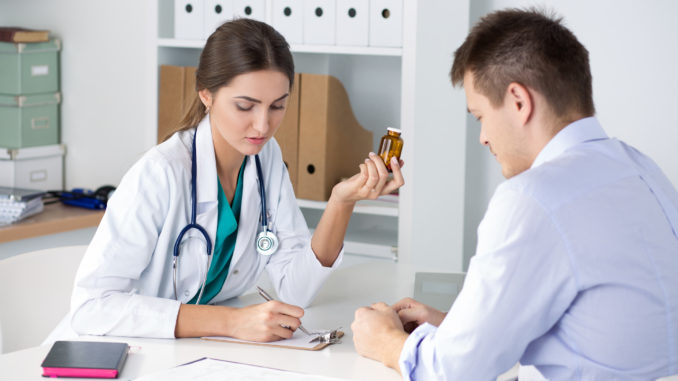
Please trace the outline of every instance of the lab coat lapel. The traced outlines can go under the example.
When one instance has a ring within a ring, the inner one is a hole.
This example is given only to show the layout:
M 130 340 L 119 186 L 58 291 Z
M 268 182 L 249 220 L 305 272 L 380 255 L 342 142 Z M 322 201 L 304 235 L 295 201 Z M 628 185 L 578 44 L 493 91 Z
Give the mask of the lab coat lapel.
M 243 187 L 242 200 L 237 237 L 232 260 L 232 263 L 237 263 L 250 246 L 253 248 L 254 243 L 252 239 L 259 224 L 260 206 L 260 200 L 254 156 L 248 156 L 248 159 L 243 176 Z
M 206 230 L 212 242 L 212 248 L 215 242 L 218 216 L 218 194 L 216 162 L 209 119 L 209 113 L 200 123 L 196 130 L 197 187 L 196 191 L 197 197 L 197 201 L 196 222 Z

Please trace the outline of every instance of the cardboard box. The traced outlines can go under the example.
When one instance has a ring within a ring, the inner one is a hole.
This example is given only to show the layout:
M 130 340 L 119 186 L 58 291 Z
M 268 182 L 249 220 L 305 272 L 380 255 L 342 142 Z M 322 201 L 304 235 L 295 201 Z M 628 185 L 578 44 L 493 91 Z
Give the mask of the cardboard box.
M 300 101 L 301 75 L 296 73 L 294 79 L 294 84 L 290 94 L 284 118 L 278 130 L 274 136 L 280 146 L 284 163 L 287 167 L 290 179 L 296 194 L 297 193 L 298 171 L 298 167 L 299 159 L 298 155 L 299 139 L 299 125 Z
M 303 73 L 301 77 L 299 125 L 299 159 L 297 189 L 296 194 L 298 198 L 323 201 L 328 200 L 333 186 L 343 178 L 350 177 L 359 171 L 358 167 L 372 149 L 372 133 L 361 126 L 354 116 L 347 93 L 339 80 L 333 76 L 309 74 Z
M 266 0 L 234 0 L 234 18 L 247 18 L 254 19 L 259 21 L 266 22 Z
M 199 40 L 203 38 L 204 12 L 204 0 L 174 0 L 174 37 L 177 39 L 184 39 Z
M 63 190 L 63 159 L 65 152 L 65 146 L 61 144 L 17 149 L 0 149 L 0 186 L 34 189 L 46 191 L 49 190 Z
M 206 41 L 214 31 L 225 22 L 233 18 L 233 0 L 206 0 L 204 15 L 203 37 Z
M 60 40 L 53 40 L 48 42 L 38 43 L 16 43 L 0 42 L 0 94 L 22 95 L 44 93 L 53 93 L 59 91 L 59 76 L 58 53 L 61 48 Z
M 402 0 L 370 0 L 369 37 L 369 45 L 381 47 L 402 47 L 402 42 L 403 5 Z
M 272 25 L 277 31 L 281 33 L 289 44 L 303 44 L 303 3 L 297 0 L 273 0 L 272 9 Z
M 21 148 L 57 144 L 59 140 L 59 114 L 60 92 L 50 94 L 42 94 L 15 96 L 0 94 L 0 147 L 17 149 Z
M 162 142 L 174 131 L 178 128 L 179 123 L 197 95 L 195 88 L 195 79 L 196 67 L 187 67 L 163 65 L 160 68 L 160 81 L 158 99 L 158 142 Z
M 328 45 L 334 45 L 336 36 L 336 5 L 334 0 L 304 0 L 303 4 L 304 8 L 303 15 L 303 32 L 305 44 Z
M 367 46 L 369 30 L 368 26 L 369 14 L 369 0 L 337 0 L 337 11 L 336 40 L 336 45 L 357 46 Z

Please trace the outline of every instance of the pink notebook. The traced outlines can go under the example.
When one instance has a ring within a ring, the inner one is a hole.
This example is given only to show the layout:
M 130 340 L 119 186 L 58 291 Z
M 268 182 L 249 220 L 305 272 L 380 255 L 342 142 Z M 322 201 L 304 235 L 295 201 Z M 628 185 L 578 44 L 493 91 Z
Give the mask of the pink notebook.
M 71 341 L 57 341 L 53 345 L 42 364 L 43 376 L 50 377 L 108 378 L 117 378 L 121 371 L 127 357 L 129 347 L 127 343 L 106 342 Z

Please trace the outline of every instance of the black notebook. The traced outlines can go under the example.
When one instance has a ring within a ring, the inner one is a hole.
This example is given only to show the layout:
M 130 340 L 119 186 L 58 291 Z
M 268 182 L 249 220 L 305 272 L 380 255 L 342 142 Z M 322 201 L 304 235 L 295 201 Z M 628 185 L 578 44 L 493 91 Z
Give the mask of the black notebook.
M 42 364 L 44 377 L 70 377 L 93 378 L 117 378 L 121 371 L 127 357 L 129 347 L 127 343 L 109 342 L 65 341 L 56 341 L 53 345 Z

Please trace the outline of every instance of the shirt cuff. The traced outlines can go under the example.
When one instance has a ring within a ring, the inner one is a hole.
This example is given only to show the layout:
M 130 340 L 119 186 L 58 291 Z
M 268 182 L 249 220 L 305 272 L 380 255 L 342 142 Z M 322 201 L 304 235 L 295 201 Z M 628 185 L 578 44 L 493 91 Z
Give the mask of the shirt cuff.
M 420 344 L 426 337 L 435 333 L 438 328 L 428 323 L 423 323 L 412 332 L 406 340 L 405 342 L 399 358 L 399 366 L 404 380 L 412 380 L 412 377 L 418 362 L 418 357 Z

